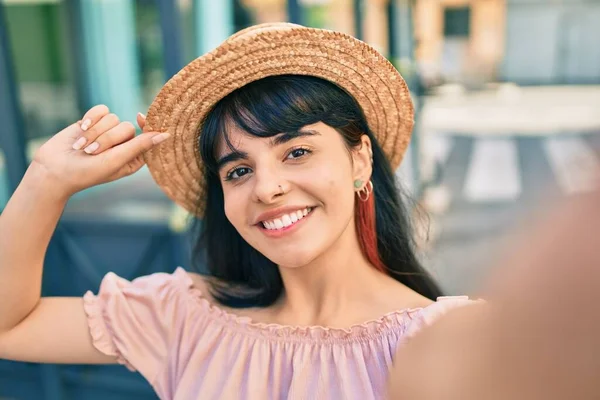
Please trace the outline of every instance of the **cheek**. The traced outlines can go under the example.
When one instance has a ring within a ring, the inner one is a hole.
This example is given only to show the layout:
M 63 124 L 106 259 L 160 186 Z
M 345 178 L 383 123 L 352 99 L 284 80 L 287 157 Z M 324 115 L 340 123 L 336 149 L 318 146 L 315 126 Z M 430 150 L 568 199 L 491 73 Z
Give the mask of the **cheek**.
M 322 180 L 322 192 L 327 195 L 327 201 L 333 204 L 346 208 L 353 203 L 353 193 L 354 195 L 352 177 L 346 168 L 341 168 L 338 166 L 329 170 L 320 175 Z
M 224 192 L 224 211 L 227 218 L 234 227 L 239 231 L 245 221 L 244 206 L 242 198 L 230 192 Z
M 334 178 L 330 177 L 323 181 L 321 187 L 318 191 L 320 199 L 324 204 L 326 215 L 333 219 L 331 228 L 335 227 L 336 230 L 345 227 L 353 215 L 354 209 L 354 192 L 353 187 L 346 176 L 338 176 Z

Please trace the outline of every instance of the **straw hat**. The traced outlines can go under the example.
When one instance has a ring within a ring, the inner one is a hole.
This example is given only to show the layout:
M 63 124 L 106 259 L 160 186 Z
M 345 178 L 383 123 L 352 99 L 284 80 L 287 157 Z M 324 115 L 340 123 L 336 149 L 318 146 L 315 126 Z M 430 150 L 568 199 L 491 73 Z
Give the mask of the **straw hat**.
M 305 27 L 288 23 L 273 23 L 254 26 L 235 33 L 214 50 L 194 60 L 168 81 L 160 91 L 148 110 L 145 131 L 169 132 L 172 136 L 165 142 L 145 154 L 145 160 L 155 181 L 170 198 L 185 209 L 199 217 L 204 214 L 204 205 L 198 203 L 204 196 L 204 170 L 198 147 L 198 138 L 202 121 L 218 101 L 235 90 L 253 81 L 273 75 L 294 74 L 320 77 L 336 84 L 354 97 L 362 108 L 370 127 L 394 169 L 400 164 L 409 142 L 413 125 L 413 106 L 406 83 L 396 69 L 376 50 L 358 39 L 342 33 Z

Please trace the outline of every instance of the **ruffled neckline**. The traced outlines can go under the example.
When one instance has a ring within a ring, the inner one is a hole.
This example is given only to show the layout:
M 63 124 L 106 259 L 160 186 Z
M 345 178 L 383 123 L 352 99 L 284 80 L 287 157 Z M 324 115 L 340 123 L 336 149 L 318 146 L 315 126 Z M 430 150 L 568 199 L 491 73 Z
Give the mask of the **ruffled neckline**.
M 309 342 L 345 342 L 366 341 L 393 333 L 399 336 L 403 333 L 414 316 L 426 308 L 425 307 L 407 308 L 389 312 L 378 318 L 355 324 L 347 328 L 328 327 L 319 325 L 301 326 L 258 322 L 249 317 L 234 314 L 207 299 L 199 288 L 195 286 L 193 280 L 183 268 L 178 267 L 174 275 L 184 283 L 186 290 L 190 293 L 193 300 L 199 304 L 202 310 L 212 317 L 213 321 L 218 321 L 233 330 L 273 340 L 279 340 Z

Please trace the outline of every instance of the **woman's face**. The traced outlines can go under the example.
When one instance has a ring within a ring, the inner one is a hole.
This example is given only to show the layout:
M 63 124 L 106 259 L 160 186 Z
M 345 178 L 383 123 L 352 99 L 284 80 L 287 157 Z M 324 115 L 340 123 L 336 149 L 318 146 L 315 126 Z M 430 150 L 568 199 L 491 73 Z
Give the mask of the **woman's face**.
M 307 264 L 325 252 L 344 234 L 355 234 L 353 221 L 354 207 L 354 179 L 361 179 L 366 182 L 371 174 L 369 155 L 370 141 L 363 135 L 363 144 L 359 149 L 349 152 L 340 133 L 322 122 L 305 126 L 294 134 L 282 134 L 269 138 L 259 138 L 248 135 L 238 129 L 229 129 L 229 137 L 233 150 L 223 142 L 218 148 L 219 172 L 224 194 L 226 216 L 243 238 L 252 246 L 276 264 L 286 267 L 295 267 Z

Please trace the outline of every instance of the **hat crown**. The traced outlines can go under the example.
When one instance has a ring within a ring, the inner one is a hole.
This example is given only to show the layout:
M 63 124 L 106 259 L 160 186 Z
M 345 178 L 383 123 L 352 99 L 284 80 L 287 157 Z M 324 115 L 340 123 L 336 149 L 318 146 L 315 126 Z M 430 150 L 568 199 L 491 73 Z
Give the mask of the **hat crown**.
M 273 31 L 287 31 L 295 28 L 299 28 L 310 29 L 301 25 L 285 22 L 275 22 L 273 23 L 265 23 L 252 26 L 239 31 L 234 34 L 227 39 L 226 43 L 238 40 L 243 40 L 249 38 L 254 37 L 262 33 Z

